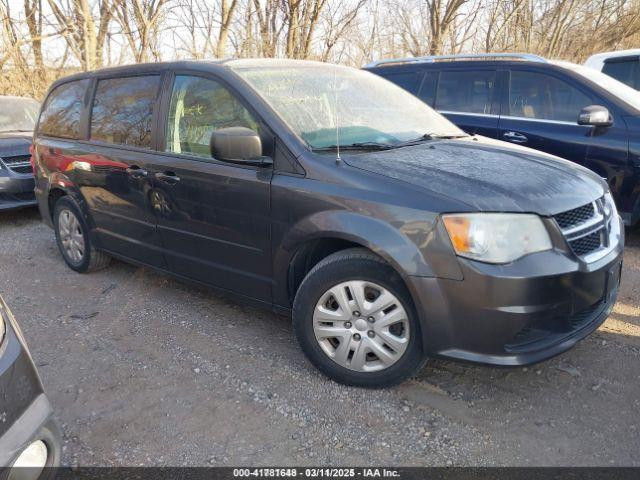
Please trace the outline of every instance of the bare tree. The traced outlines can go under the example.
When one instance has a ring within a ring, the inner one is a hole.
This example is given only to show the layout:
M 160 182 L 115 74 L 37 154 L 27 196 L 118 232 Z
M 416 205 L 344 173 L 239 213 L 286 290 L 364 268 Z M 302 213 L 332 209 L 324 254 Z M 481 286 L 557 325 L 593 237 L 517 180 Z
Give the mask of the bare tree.
M 328 61 L 334 48 L 339 41 L 343 40 L 348 36 L 352 37 L 354 32 L 350 31 L 355 27 L 358 16 L 362 9 L 365 5 L 367 0 L 359 0 L 354 4 L 350 4 L 344 0 L 340 0 L 334 4 L 329 4 L 326 8 L 322 17 L 322 26 L 321 61 Z
M 276 56 L 278 43 L 284 28 L 284 23 L 281 16 L 281 9 L 279 4 L 279 0 L 252 0 L 258 25 L 259 34 L 258 55 L 265 57 L 272 57 Z
M 68 0 L 64 3 L 57 0 L 47 0 L 56 22 L 56 27 L 65 40 L 69 48 L 80 63 L 84 70 L 90 70 L 102 66 L 103 62 L 102 54 L 112 16 L 111 11 L 112 7 L 111 0 L 97 0 L 95 12 L 88 0 Z
M 113 0 L 112 12 L 119 25 L 133 55 L 135 61 L 139 63 L 147 61 L 152 57 L 158 61 L 161 57 L 158 45 L 161 32 L 161 22 L 167 0 Z
M 429 0 L 428 4 L 429 8 L 429 19 L 431 38 L 429 52 L 432 55 L 443 53 L 444 41 L 449 34 L 452 27 L 459 13 L 461 8 L 468 0 Z
M 225 56 L 228 36 L 235 9 L 238 3 L 238 0 L 220 0 L 220 24 L 217 47 L 216 53 L 218 58 L 221 58 Z

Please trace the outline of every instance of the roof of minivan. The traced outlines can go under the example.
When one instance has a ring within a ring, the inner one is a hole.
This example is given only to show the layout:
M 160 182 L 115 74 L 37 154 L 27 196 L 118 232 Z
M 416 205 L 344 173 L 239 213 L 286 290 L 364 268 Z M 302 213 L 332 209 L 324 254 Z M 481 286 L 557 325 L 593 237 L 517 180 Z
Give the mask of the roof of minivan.
M 176 61 L 134 64 L 109 67 L 73 74 L 59 79 L 52 84 L 50 88 L 52 89 L 60 84 L 70 81 L 96 77 L 103 77 L 151 72 L 156 72 L 164 70 L 190 70 L 213 71 L 222 69 L 227 70 L 274 67 L 278 68 L 295 67 L 326 67 L 330 65 L 342 68 L 351 68 L 332 64 L 315 61 L 286 59 L 264 58 L 256 58 L 244 59 L 229 58 L 225 59 L 183 60 Z
M 127 65 L 121 65 L 113 67 L 100 68 L 86 72 L 82 72 L 64 77 L 60 80 L 65 80 L 85 78 L 96 76 L 106 76 L 115 74 L 147 72 L 149 71 L 172 70 L 188 68 L 205 69 L 224 67 L 234 69 L 274 67 L 318 67 L 332 65 L 328 63 L 318 62 L 310 60 L 295 60 L 276 58 L 226 58 L 224 59 L 196 60 L 180 60 L 169 62 L 139 63 Z

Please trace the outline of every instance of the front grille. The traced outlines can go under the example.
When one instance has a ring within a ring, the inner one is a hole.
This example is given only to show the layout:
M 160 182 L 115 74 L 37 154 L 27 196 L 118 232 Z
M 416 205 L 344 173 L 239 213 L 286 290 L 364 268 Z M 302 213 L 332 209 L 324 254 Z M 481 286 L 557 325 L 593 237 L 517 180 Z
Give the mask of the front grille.
M 29 163 L 30 161 L 30 155 L 22 155 L 18 156 L 2 157 L 2 161 L 8 166 L 10 167 L 11 165 L 23 163 Z
M 3 163 L 12 171 L 16 173 L 23 174 L 34 173 L 30 161 L 30 155 L 19 155 L 21 156 L 2 157 Z
M 532 324 L 528 325 L 514 335 L 511 341 L 504 346 L 505 350 L 512 353 L 522 353 L 538 350 L 560 342 L 586 327 L 597 321 L 603 321 L 603 315 L 608 305 L 607 301 L 604 297 L 603 299 L 581 311 L 567 316 L 561 316 L 544 319 Z
M 593 203 L 589 203 L 578 208 L 561 213 L 555 216 L 557 222 L 561 229 L 571 228 L 586 222 L 594 216 L 595 212 Z
M 593 252 L 600 248 L 602 245 L 602 235 L 600 231 L 598 231 L 585 236 L 569 242 L 569 244 L 575 254 L 579 256 L 583 256 Z
M 572 251 L 575 255 L 588 261 L 590 255 L 600 251 L 603 251 L 609 247 L 609 235 L 611 227 L 612 216 L 612 211 L 606 207 L 604 196 L 602 198 L 574 209 L 555 215 L 554 217 Z
M 33 173 L 33 171 L 32 167 L 29 163 L 28 165 L 24 165 L 14 166 L 10 167 L 13 172 L 22 174 Z

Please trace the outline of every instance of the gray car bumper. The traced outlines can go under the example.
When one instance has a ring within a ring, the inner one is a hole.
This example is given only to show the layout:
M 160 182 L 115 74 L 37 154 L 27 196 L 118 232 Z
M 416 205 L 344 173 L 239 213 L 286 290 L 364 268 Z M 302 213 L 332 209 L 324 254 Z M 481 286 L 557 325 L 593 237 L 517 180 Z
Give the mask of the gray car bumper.
M 0 210 L 5 210 L 26 207 L 36 205 L 34 190 L 35 184 L 34 177 L 30 175 L 14 174 L 3 168 L 0 172 Z

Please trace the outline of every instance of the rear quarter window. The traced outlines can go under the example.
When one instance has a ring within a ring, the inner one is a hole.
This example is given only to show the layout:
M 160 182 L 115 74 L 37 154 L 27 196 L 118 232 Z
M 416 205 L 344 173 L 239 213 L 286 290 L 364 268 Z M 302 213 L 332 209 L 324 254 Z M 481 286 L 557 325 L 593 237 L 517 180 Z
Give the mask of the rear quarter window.
M 80 138 L 81 118 L 86 90 L 89 84 L 89 80 L 85 79 L 66 83 L 57 87 L 51 92 L 42 108 L 38 128 L 38 133 L 47 136 L 76 139 Z
M 419 89 L 422 78 L 422 73 L 413 71 L 411 72 L 391 73 L 387 73 L 381 76 L 409 92 L 415 95 L 417 94 Z
M 91 114 L 91 139 L 103 142 L 150 149 L 152 137 L 152 120 L 160 83 L 160 75 L 146 75 L 142 76 L 103 79 L 98 81 Z

